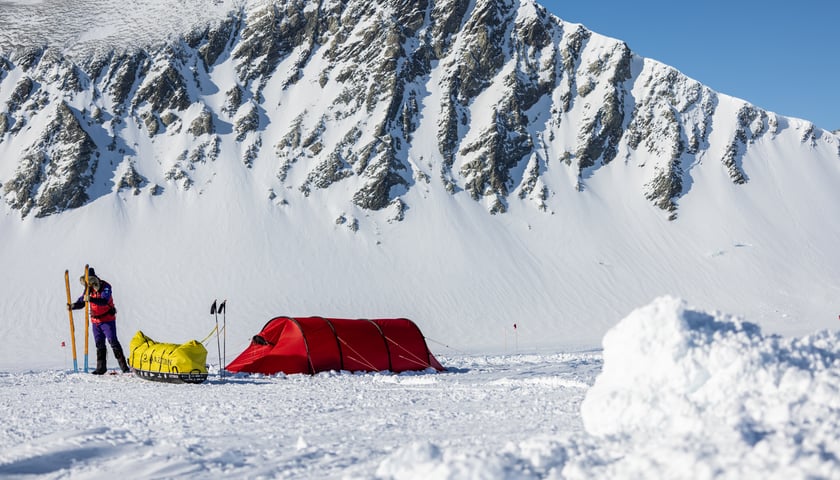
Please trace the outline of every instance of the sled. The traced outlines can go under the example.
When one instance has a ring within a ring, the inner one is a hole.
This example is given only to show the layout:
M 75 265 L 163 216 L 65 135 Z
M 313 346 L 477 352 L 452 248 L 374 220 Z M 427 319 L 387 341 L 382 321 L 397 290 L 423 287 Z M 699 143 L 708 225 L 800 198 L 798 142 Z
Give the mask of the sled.
M 181 344 L 163 343 L 157 342 L 148 337 L 141 331 L 137 331 L 130 344 L 129 364 L 134 371 L 135 375 L 146 380 L 173 383 L 189 383 L 196 384 L 204 382 L 208 375 L 206 364 L 207 349 L 199 342 L 194 340 Z

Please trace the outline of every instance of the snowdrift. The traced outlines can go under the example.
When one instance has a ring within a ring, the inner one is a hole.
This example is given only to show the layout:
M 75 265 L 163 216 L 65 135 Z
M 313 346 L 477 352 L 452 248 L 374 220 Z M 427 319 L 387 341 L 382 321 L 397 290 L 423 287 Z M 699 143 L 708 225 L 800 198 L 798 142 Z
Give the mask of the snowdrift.
M 529 471 L 521 478 L 612 479 L 665 478 L 711 479 L 716 478 L 840 478 L 840 333 L 825 331 L 801 338 L 765 337 L 757 326 L 730 315 L 693 310 L 681 299 L 662 297 L 628 315 L 607 333 L 603 341 L 603 368 L 584 397 L 580 410 L 585 431 L 575 434 L 546 435 L 512 443 L 499 451 L 467 450 L 420 439 L 391 453 L 377 466 L 376 477 L 406 480 L 426 478 L 502 478 Z M 559 421 L 567 429 L 568 422 Z
M 762 472 L 777 478 L 809 477 L 838 478 L 840 460 L 840 334 L 824 331 L 810 336 L 788 339 L 777 336 L 763 336 L 758 326 L 725 314 L 694 311 L 680 300 L 666 296 L 630 314 L 604 336 L 604 368 L 582 402 L 581 413 L 586 430 L 595 436 L 619 439 L 631 448 L 608 471 L 632 477 L 631 472 L 659 462 L 663 477 L 697 477 L 699 472 L 725 471 L 728 478 L 746 478 L 747 473 Z M 681 458 L 672 463 L 666 458 Z

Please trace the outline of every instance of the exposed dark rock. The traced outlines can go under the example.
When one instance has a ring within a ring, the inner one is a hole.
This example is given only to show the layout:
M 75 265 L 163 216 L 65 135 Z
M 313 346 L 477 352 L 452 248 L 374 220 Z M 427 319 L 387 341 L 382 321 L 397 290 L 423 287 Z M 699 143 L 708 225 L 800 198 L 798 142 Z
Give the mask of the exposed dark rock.
M 467 181 L 465 188 L 475 200 L 486 195 L 494 195 L 507 196 L 511 185 L 510 170 L 532 151 L 533 143 L 526 129 L 527 121 L 519 111 L 515 99 L 510 99 L 508 104 L 502 106 L 495 114 L 495 120 L 490 129 L 482 134 L 479 140 L 463 148 L 460 152 L 461 156 L 468 157 L 475 152 L 474 159 L 463 165 L 460 173 Z
M 178 116 L 172 112 L 165 112 L 160 116 L 160 120 L 166 128 L 168 127 L 181 119 Z
M 801 142 L 806 143 L 813 148 L 816 146 L 816 139 L 815 126 L 809 123 L 803 133 L 801 137 Z
M 431 44 L 435 60 L 442 58 L 447 54 L 453 38 L 459 31 L 460 27 L 463 22 L 469 3 L 461 1 L 438 1 L 433 3 L 431 15 L 431 24 L 429 44 Z M 426 5 L 422 3 L 417 8 L 425 11 Z
M 4 184 L 3 188 L 6 200 L 11 208 L 21 211 L 22 217 L 26 217 L 30 212 L 34 206 L 38 188 L 45 178 L 43 166 L 47 161 L 45 153 L 36 150 L 28 152 L 19 162 L 17 169 L 13 178 Z
M 740 159 L 743 154 L 744 146 L 739 144 L 735 139 L 733 142 L 729 144 L 722 159 L 722 163 L 726 166 L 730 177 L 735 184 L 743 184 L 747 182 L 747 178 L 740 164 Z
M 743 169 L 742 162 L 743 155 L 750 144 L 757 138 L 767 131 L 766 123 L 766 113 L 748 105 L 744 105 L 736 114 L 738 127 L 723 156 L 722 162 L 727 169 L 732 181 L 737 184 L 743 184 L 748 181 L 748 177 Z
M 21 105 L 29 99 L 35 89 L 35 85 L 31 77 L 25 76 L 16 85 L 7 103 L 7 108 L 9 113 L 13 113 L 20 109 Z
M 301 0 L 289 0 L 285 2 L 270 3 L 248 12 L 248 19 L 232 55 L 238 62 L 237 69 L 240 79 L 244 84 L 261 78 L 257 91 L 261 90 L 265 80 L 274 73 L 279 62 L 291 53 L 294 48 L 305 43 L 309 46 L 299 58 L 292 75 L 284 84 L 293 83 L 300 75 L 300 69 L 307 61 L 318 38 L 320 19 L 320 8 L 307 8 L 308 2 Z
M 188 129 L 189 133 L 196 137 L 203 135 L 211 134 L 215 133 L 215 129 L 213 121 L 213 117 L 210 111 L 205 109 L 201 111 L 199 115 L 195 118 Z
M 438 122 L 438 148 L 441 153 L 443 160 L 443 167 L 442 176 L 448 175 L 453 164 L 457 152 L 458 144 L 460 138 L 458 124 L 459 108 L 464 108 L 459 106 L 455 98 L 455 90 L 457 87 L 457 81 L 453 80 L 453 83 L 448 86 L 446 90 L 447 94 L 444 98 L 441 108 L 440 116 Z
M 337 225 L 343 225 L 353 232 L 357 232 L 359 229 L 359 223 L 358 219 L 354 218 L 349 219 L 343 214 L 336 218 L 335 223 Z
M 195 164 L 199 163 L 203 164 L 209 162 L 213 162 L 217 159 L 220 152 L 220 138 L 214 134 L 209 141 L 204 142 L 192 150 L 189 154 L 189 160 L 188 167 L 191 171 L 195 169 Z
M 107 72 L 104 79 L 103 89 L 111 94 L 112 99 L 116 105 L 120 105 L 124 104 L 132 94 L 136 84 L 141 77 L 145 75 L 149 67 L 149 59 L 145 52 L 140 51 L 135 53 L 116 54 L 111 57 L 111 61 Z
M 241 27 L 241 17 L 230 17 L 224 22 L 215 28 L 208 28 L 204 33 L 202 40 L 207 39 L 198 49 L 198 54 L 202 60 L 205 70 L 209 70 L 226 51 L 232 43 L 235 32 Z
M 561 112 L 567 112 L 571 110 L 573 98 L 571 92 L 575 90 L 575 73 L 585 44 L 591 36 L 591 32 L 580 25 L 575 31 L 571 33 L 565 47 L 561 51 L 561 59 L 567 85 L 567 92 L 562 95 L 561 102 Z
M 289 129 L 286 134 L 275 146 L 275 152 L 281 164 L 277 177 L 281 182 L 285 182 L 287 178 L 288 173 L 292 166 L 297 161 L 302 135 L 302 127 L 303 115 L 300 115 L 292 121 Z
M 327 159 L 320 163 L 315 169 L 310 172 L 305 183 L 301 186 L 300 190 L 307 195 L 311 192 L 312 187 L 323 189 L 345 178 L 352 176 L 353 172 L 349 167 L 338 155 L 330 155 Z
M 388 220 L 389 223 L 398 222 L 403 221 L 405 217 L 405 212 L 408 208 L 406 204 L 400 198 L 395 198 L 388 207 L 392 209 L 393 213 Z
M 67 59 L 54 48 L 51 48 L 44 51 L 37 68 L 37 74 L 40 81 L 58 87 L 60 90 L 73 93 L 82 91 L 82 81 L 78 67 L 73 63 Z
M 242 103 L 243 97 L 243 93 L 242 89 L 238 85 L 234 85 L 233 87 L 226 92 L 226 99 L 225 103 L 222 108 L 222 111 L 231 115 L 235 114 L 238 109 Z
M 4 191 L 11 207 L 20 210 L 23 217 L 34 211 L 36 217 L 42 217 L 68 209 L 80 207 L 88 201 L 87 188 L 92 184 L 98 161 L 95 143 L 81 125 L 75 114 L 67 104 L 63 102 L 57 106 L 53 119 L 45 130 L 45 134 L 34 144 L 28 148 L 12 179 L 4 185 Z
M 139 195 L 141 192 L 141 188 L 148 184 L 148 180 L 137 172 L 133 162 L 129 162 L 128 167 L 117 183 L 118 190 L 127 189 L 131 189 L 134 195 Z
M 656 174 L 654 178 L 647 186 L 649 190 L 645 197 L 649 200 L 653 201 L 656 206 L 671 213 L 669 219 L 674 220 L 676 217 L 676 211 L 677 207 L 676 200 L 682 194 L 683 182 L 683 169 L 679 158 L 672 158 L 665 168 L 656 168 Z
M 496 196 L 488 212 L 492 215 L 507 213 L 507 204 L 505 200 L 500 196 Z
M 154 111 L 161 112 L 166 109 L 184 111 L 192 104 L 187 88 L 186 81 L 172 62 L 168 61 L 161 65 L 159 64 L 150 69 L 143 83 L 138 89 L 132 101 L 132 107 L 135 108 L 147 102 Z
M 362 178 L 366 180 L 366 184 L 353 195 L 353 202 L 360 207 L 372 210 L 378 210 L 387 206 L 392 199 L 390 190 L 397 186 L 408 186 L 408 181 L 399 173 L 408 169 L 403 164 L 397 157 L 398 148 L 392 137 L 382 137 L 365 146 L 359 156 L 360 160 L 357 164 L 357 170 Z
M 250 104 L 247 111 L 244 114 L 237 117 L 234 123 L 234 130 L 236 133 L 236 140 L 242 142 L 248 133 L 256 131 L 259 127 L 260 120 L 258 107 L 254 104 Z
M 373 180 L 367 183 L 353 195 L 353 202 L 357 205 L 363 208 L 373 210 L 378 210 L 386 207 L 390 202 L 390 193 L 392 188 L 397 185 L 405 185 L 406 181 L 398 174 L 392 173 L 387 170 L 381 170 L 385 173 L 369 176 Z
M 141 114 L 140 116 L 147 131 L 151 138 L 159 132 L 160 125 L 157 117 L 153 112 L 148 111 Z
M 696 156 L 706 148 L 717 98 L 714 93 L 697 82 L 687 78 L 674 69 L 663 66 L 653 70 L 651 76 L 644 81 L 644 93 L 635 99 L 636 105 L 624 137 L 629 148 L 650 153 L 658 162 L 653 166 L 654 176 L 645 186 L 645 197 L 660 208 L 668 212 L 671 219 L 676 218 L 677 200 L 686 193 L 685 184 L 690 175 L 690 166 L 696 163 Z
M 15 50 L 11 55 L 10 60 L 24 71 L 28 71 L 34 67 L 39 61 L 44 52 L 44 48 L 40 46 L 25 46 Z
M 470 43 L 462 53 L 457 63 L 458 69 L 457 75 L 461 80 L 458 93 L 459 100 L 463 102 L 476 96 L 489 86 L 491 80 L 503 66 L 505 59 L 504 43 L 498 40 L 504 38 L 513 6 L 494 1 L 476 2 L 475 10 L 469 19 L 464 25 L 460 34 L 470 37 Z
M 326 123 L 323 118 L 322 118 L 318 125 L 309 132 L 302 140 L 300 146 L 309 150 L 316 155 L 319 153 L 322 147 L 321 142 L 321 138 L 326 128 Z
M 540 164 L 536 157 L 533 157 L 526 171 L 526 174 L 520 189 L 519 196 L 521 200 L 533 195 L 534 200 L 536 200 L 540 209 L 546 212 L 547 208 L 545 202 L 548 197 L 548 189 L 544 186 L 534 194 L 535 191 L 540 181 L 540 172 L 541 174 Z
M 256 141 L 247 147 L 243 155 L 242 161 L 244 165 L 248 168 L 252 168 L 254 162 L 258 156 L 262 145 L 262 140 L 259 136 Z
M 469 123 L 467 106 L 473 98 L 486 89 L 505 61 L 505 32 L 511 6 L 489 1 L 477 3 L 472 14 L 465 22 L 459 35 L 469 39 L 458 52 L 454 52 L 457 56 L 452 72 L 441 86 L 444 90 L 438 126 L 438 145 L 443 158 L 441 177 L 447 189 L 454 193 L 456 188 L 451 169 L 457 155 L 463 155 L 481 150 L 481 145 L 486 145 L 496 137 L 495 128 L 483 133 L 481 140 L 458 151 L 463 127 Z M 506 164 L 506 159 L 499 159 L 496 152 L 486 152 L 478 159 L 472 161 L 460 171 L 476 177 L 466 187 L 474 198 L 481 196 L 488 178 L 487 172 L 494 169 L 501 161 Z M 463 20 L 464 6 L 448 5 L 436 10 L 451 17 L 437 17 L 433 36 L 445 40 L 451 36 Z M 486 168 L 481 166 L 489 157 L 492 165 Z M 438 56 L 444 53 L 439 47 L 434 52 Z
M 189 191 L 194 183 L 187 172 L 181 167 L 180 163 L 173 166 L 166 174 L 164 179 L 178 183 L 179 183 L 184 191 Z
M 626 44 L 618 44 L 608 59 L 613 61 L 612 72 L 607 81 L 610 87 L 595 115 L 582 125 L 579 135 L 580 142 L 576 154 L 581 170 L 593 166 L 600 158 L 606 165 L 615 158 L 620 141 L 624 131 L 624 103 L 628 94 L 623 83 L 631 78 L 630 63 L 633 55 Z

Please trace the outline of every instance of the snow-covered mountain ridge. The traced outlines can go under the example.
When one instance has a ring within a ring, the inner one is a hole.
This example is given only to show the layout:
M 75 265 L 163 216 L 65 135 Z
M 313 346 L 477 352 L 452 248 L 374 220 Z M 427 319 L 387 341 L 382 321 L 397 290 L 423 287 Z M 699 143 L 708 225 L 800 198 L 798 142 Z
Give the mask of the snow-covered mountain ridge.
M 8 160 L 0 172 L 5 202 L 23 215 L 44 216 L 82 206 L 109 192 L 157 195 L 168 189 L 201 190 L 217 173 L 216 162 L 236 162 L 253 172 L 252 185 L 280 203 L 288 196 L 321 196 L 325 190 L 339 190 L 344 201 L 367 210 L 385 210 L 389 219 L 403 219 L 408 190 L 441 186 L 451 194 L 465 193 L 494 213 L 506 211 L 512 198 L 525 199 L 543 212 L 559 208 L 552 199 L 560 189 L 584 190 L 602 168 L 617 160 L 639 167 L 636 192 L 675 218 L 680 199 L 691 192 L 695 165 L 713 162 L 734 184 L 747 183 L 755 142 L 790 145 L 802 156 L 840 162 L 840 139 L 804 121 L 782 117 L 711 90 L 671 68 L 633 54 L 626 44 L 559 20 L 531 1 L 480 0 L 472 4 L 454 1 L 312 2 L 276 0 L 238 3 L 218 2 L 199 18 L 205 21 L 182 34 L 143 38 L 107 49 L 95 33 L 54 45 L 48 38 L 3 39 L 0 61 L 0 154 Z

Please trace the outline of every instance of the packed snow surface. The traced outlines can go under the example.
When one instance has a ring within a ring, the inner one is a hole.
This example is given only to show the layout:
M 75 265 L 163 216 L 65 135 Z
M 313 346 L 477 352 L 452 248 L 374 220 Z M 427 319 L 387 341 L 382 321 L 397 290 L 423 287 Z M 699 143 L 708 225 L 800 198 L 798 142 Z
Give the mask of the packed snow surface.
M 602 351 L 544 354 L 516 352 L 487 356 L 448 352 L 440 345 L 430 344 L 448 370 L 399 374 L 332 372 L 315 375 L 219 377 L 217 363 L 209 381 L 198 385 L 157 384 L 129 375 L 94 376 L 65 369 L 0 373 L 0 477 L 7 478 L 221 478 L 358 478 L 415 479 L 506 478 L 510 479 L 679 478 L 840 478 L 840 334 L 826 331 L 795 339 L 764 335 L 758 326 L 728 315 L 698 311 L 676 298 L 664 297 L 629 314 L 605 335 Z
M 242 3 L 231 0 L 214 0 L 210 2 L 202 0 L 135 0 L 128 2 L 121 0 L 0 0 L 0 24 L 7 26 L 0 34 L 0 49 L 33 46 L 61 46 L 66 54 L 85 54 L 99 50 L 128 49 L 155 44 L 180 36 L 194 28 L 203 28 L 222 19 L 232 10 Z

